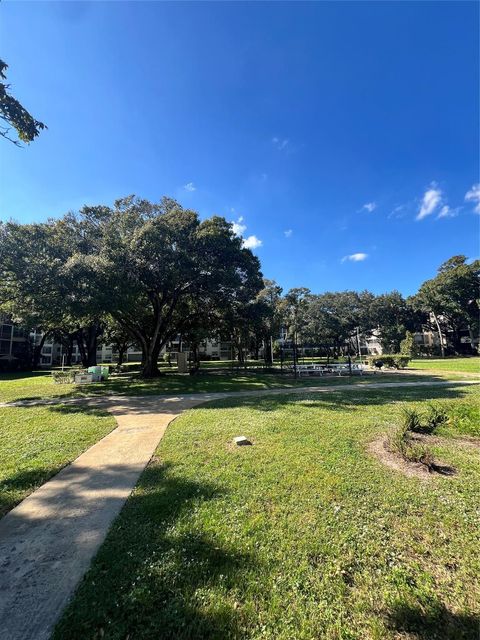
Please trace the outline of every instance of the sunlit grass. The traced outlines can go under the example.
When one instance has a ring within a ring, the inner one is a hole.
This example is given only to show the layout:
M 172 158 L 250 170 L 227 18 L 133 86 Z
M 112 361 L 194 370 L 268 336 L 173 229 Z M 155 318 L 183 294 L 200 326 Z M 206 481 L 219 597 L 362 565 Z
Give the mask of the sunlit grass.
M 55 640 L 132 639 L 213 639 L 322 640 L 477 639 L 480 609 L 479 546 L 480 449 L 456 439 L 461 434 L 453 424 L 448 435 L 432 446 L 435 456 L 457 468 L 458 476 L 418 480 L 387 468 L 367 451 L 368 442 L 395 427 L 405 406 L 420 407 L 432 401 L 452 407 L 478 406 L 479 388 L 452 387 L 375 390 L 364 387 L 356 392 L 247 398 L 211 403 L 186 413 L 169 426 L 155 456 L 113 527 L 92 566 L 56 631 Z M 234 447 L 231 439 L 244 434 L 254 446 Z
M 125 395 L 149 395 L 187 393 L 222 392 L 256 390 L 275 388 L 289 388 L 297 386 L 319 386 L 343 384 L 367 384 L 373 382 L 379 382 L 416 380 L 413 371 L 410 377 L 404 372 L 400 377 L 396 373 L 388 371 L 359 376 L 300 377 L 296 380 L 290 375 L 252 371 L 226 371 L 215 373 L 202 373 L 192 376 L 187 374 L 167 373 L 161 377 L 149 380 L 142 379 L 136 371 L 110 377 L 106 382 L 85 385 L 63 384 L 56 384 L 49 372 L 31 372 L 11 374 L 0 374 L 0 403 L 26 399 L 38 399 L 61 398 L 116 394 Z M 461 378 L 461 373 L 451 373 L 439 371 L 428 378 L 422 377 L 423 382 L 428 379 L 435 380 Z
M 434 359 L 415 359 L 410 362 L 410 368 L 431 370 L 438 371 L 463 372 L 480 374 L 480 357 L 470 357 L 468 358 L 456 358 Z
M 21 408 L 14 407 L 0 408 L 0 516 L 11 508 L 85 450 L 103 437 L 116 426 L 114 418 L 95 411 L 87 413 L 83 410 L 59 405 L 54 408 L 37 407 Z

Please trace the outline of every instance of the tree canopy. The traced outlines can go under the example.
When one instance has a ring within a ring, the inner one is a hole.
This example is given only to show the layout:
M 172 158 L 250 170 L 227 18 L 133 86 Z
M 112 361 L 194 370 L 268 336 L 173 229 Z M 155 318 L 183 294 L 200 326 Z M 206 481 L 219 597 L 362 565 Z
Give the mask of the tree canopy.
M 453 349 L 457 352 L 461 347 L 461 331 L 463 327 L 468 327 L 472 334 L 478 336 L 479 330 L 479 317 L 480 295 L 479 289 L 480 267 L 480 260 L 474 260 L 469 264 L 465 255 L 457 255 L 444 262 L 439 268 L 436 276 L 423 283 L 418 292 L 411 300 L 411 304 L 417 309 L 431 315 L 433 319 L 433 326 L 438 330 L 442 354 L 446 340 L 446 333 L 450 331 Z
M 161 349 L 178 334 L 209 325 L 214 310 L 220 315 L 253 301 L 262 287 L 259 261 L 233 232 L 231 224 L 217 216 L 201 221 L 196 213 L 167 198 L 156 204 L 131 196 L 116 201 L 113 207 L 84 207 L 77 215 L 68 214 L 61 219 L 33 225 L 21 225 L 10 222 L 1 226 L 2 246 L 0 255 L 3 275 L 0 291 L 4 309 L 22 323 L 29 315 L 29 323 L 50 331 L 62 324 L 70 325 L 77 333 L 77 340 L 87 354 L 87 365 L 95 360 L 97 340 L 103 329 L 101 320 L 108 314 L 142 349 L 143 376 L 159 375 L 157 361 Z
M 346 291 L 315 294 L 305 287 L 294 288 L 283 294 L 276 282 L 262 279 L 259 261 L 234 232 L 232 225 L 219 215 L 201 220 L 197 213 L 166 197 L 155 203 L 131 195 L 114 202 L 113 206 L 85 206 L 78 212 L 37 224 L 0 223 L 0 310 L 23 326 L 54 337 L 63 344 L 69 362 L 76 341 L 85 366 L 96 363 L 98 341 L 115 344 L 122 357 L 129 345 L 136 345 L 142 352 L 142 376 L 157 376 L 159 352 L 178 337 L 188 343 L 196 361 L 199 356 L 199 344 L 208 337 L 224 337 L 231 342 L 240 363 L 252 351 L 257 357 L 262 348 L 266 364 L 273 364 L 273 342 L 283 335 L 296 351 L 298 344 L 314 345 L 328 355 L 358 352 L 358 338 L 377 337 L 386 353 L 417 350 L 413 334 L 424 327 L 438 331 L 442 350 L 462 351 L 467 329 L 473 339 L 479 332 L 479 286 L 480 260 L 469 263 L 465 256 L 455 256 L 441 265 L 436 276 L 422 284 L 417 294 L 406 300 L 397 290 L 374 296 L 370 291 Z M 39 362 L 41 343 L 33 347 L 33 367 Z

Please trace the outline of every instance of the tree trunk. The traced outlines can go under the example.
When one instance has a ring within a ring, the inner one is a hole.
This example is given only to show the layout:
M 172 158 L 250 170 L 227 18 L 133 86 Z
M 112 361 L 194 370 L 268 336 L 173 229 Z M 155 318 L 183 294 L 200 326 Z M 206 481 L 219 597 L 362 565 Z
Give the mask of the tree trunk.
M 93 366 L 97 366 L 97 346 L 99 331 L 99 323 L 94 323 L 88 327 L 87 334 L 87 342 L 86 346 L 87 358 L 87 367 Z
M 39 365 L 41 356 L 41 352 L 48 334 L 44 333 L 41 338 L 40 343 L 39 341 L 38 345 L 34 345 L 32 357 L 32 368 L 36 369 Z
M 432 312 L 434 319 L 434 320 L 436 324 L 439 337 L 441 356 L 443 359 L 445 356 L 445 351 L 443 341 L 443 337 L 439 322 L 437 316 L 434 312 Z
M 69 367 L 73 366 L 72 365 L 73 349 L 74 344 L 74 340 L 73 336 L 68 336 L 68 342 L 66 346 L 66 354 L 65 365 Z
M 158 367 L 158 359 L 161 346 L 159 341 L 153 344 L 142 345 L 142 362 L 141 377 L 146 378 L 154 378 L 162 375 Z
M 88 365 L 88 362 L 84 339 L 83 329 L 79 329 L 76 333 L 75 337 L 77 342 L 78 349 L 80 354 L 82 365 L 85 369 Z
M 118 345 L 118 351 L 117 366 L 121 366 L 123 364 L 125 353 L 127 349 L 127 345 L 123 344 L 124 345 Z
M 265 339 L 264 346 L 264 360 L 266 365 L 271 366 L 273 365 L 273 355 L 272 350 L 271 337 L 269 336 Z

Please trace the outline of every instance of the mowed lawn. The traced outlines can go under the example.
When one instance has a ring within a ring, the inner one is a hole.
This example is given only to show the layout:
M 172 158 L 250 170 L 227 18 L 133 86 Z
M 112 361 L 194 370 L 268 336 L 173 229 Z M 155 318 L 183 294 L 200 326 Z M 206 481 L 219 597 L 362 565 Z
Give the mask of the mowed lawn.
M 147 380 L 143 379 L 135 372 L 112 376 L 105 382 L 84 385 L 64 384 L 55 384 L 50 372 L 31 372 L 8 374 L 0 374 L 0 402 L 10 402 L 22 400 L 65 398 L 106 395 L 154 395 L 188 393 L 230 392 L 279 388 L 292 388 L 298 386 L 319 386 L 345 384 L 367 384 L 373 382 L 403 382 L 416 379 L 413 371 L 410 376 L 405 372 L 400 374 L 390 371 L 372 372 L 362 376 L 299 377 L 296 381 L 293 376 L 279 373 L 266 373 L 254 371 L 230 371 L 226 370 L 215 373 L 202 373 L 195 375 L 168 373 L 158 378 Z M 462 374 L 439 371 L 431 374 L 429 380 L 462 379 Z M 428 379 L 423 374 L 422 381 Z
M 152 461 L 114 525 L 54 634 L 55 640 L 104 638 L 112 640 L 195 639 L 344 640 L 363 639 L 478 640 L 480 605 L 480 510 L 480 450 L 473 439 L 478 421 L 479 387 L 452 387 L 447 388 L 361 389 L 317 395 L 291 395 L 221 401 L 191 410 L 170 425 Z M 459 470 L 455 477 L 412 478 L 387 468 L 367 450 L 368 442 L 396 427 L 403 406 L 425 407 L 431 400 L 454 409 L 455 421 L 444 428 L 433 449 L 438 458 Z M 239 434 L 250 438 L 255 445 L 236 448 L 231 440 Z
M 416 369 L 423 369 L 437 371 L 459 372 L 474 373 L 480 375 L 480 357 L 470 357 L 468 358 L 456 358 L 434 359 L 415 359 L 410 362 L 409 367 Z
M 98 411 L 85 412 L 75 407 L 59 405 L 55 407 L 30 407 L 26 408 L 10 407 L 0 408 L 0 517 L 80 454 L 112 430 L 116 425 L 114 418 Z

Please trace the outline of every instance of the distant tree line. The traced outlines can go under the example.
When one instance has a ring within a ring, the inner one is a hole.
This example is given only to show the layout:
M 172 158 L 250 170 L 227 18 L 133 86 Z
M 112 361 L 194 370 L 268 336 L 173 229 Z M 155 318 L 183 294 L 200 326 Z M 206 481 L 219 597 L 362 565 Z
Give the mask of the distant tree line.
M 322 346 L 336 355 L 340 353 L 355 353 L 358 349 L 358 337 L 368 338 L 375 334 L 384 352 L 388 354 L 399 353 L 404 349 L 416 350 L 410 334 L 416 332 L 431 331 L 437 334 L 440 355 L 472 351 L 470 346 L 479 334 L 479 287 L 480 261 L 476 260 L 469 264 L 465 256 L 454 256 L 441 265 L 436 276 L 422 284 L 417 294 L 405 299 L 399 291 L 375 295 L 368 291 L 359 292 L 349 291 L 314 294 L 303 288 L 290 290 L 281 303 L 284 307 L 291 338 L 296 343 L 300 339 L 304 343 Z M 464 337 L 470 338 L 468 343 L 461 342 Z
M 207 337 L 222 335 L 232 343 L 235 357 L 243 364 L 251 352 L 258 357 L 261 350 L 266 363 L 272 364 L 277 339 L 282 329 L 287 342 L 312 344 L 332 355 L 356 352 L 357 335 L 368 336 L 376 332 L 385 352 L 396 353 L 410 333 L 426 327 L 438 332 L 442 351 L 458 352 L 462 349 L 461 334 L 465 329 L 478 336 L 480 261 L 468 263 L 465 256 L 455 256 L 442 265 L 436 277 L 424 283 L 416 295 L 406 299 L 397 291 L 380 295 L 351 291 L 316 294 L 302 287 L 284 293 L 274 281 L 263 279 L 259 261 L 233 231 L 231 223 L 218 215 L 201 221 L 198 214 L 165 197 L 158 204 L 132 196 L 115 201 L 114 206 L 85 206 L 77 213 L 35 224 L 0 223 L 0 310 L 25 328 L 42 332 L 43 340 L 32 349 L 31 367 L 38 365 L 43 342 L 49 336 L 62 344 L 69 364 L 74 344 L 78 345 L 84 366 L 95 365 L 99 343 L 113 344 L 122 358 L 129 346 L 136 345 L 142 352 L 142 376 L 159 376 L 158 357 L 163 348 L 179 335 L 187 343 L 194 360 L 198 362 L 200 345 Z

